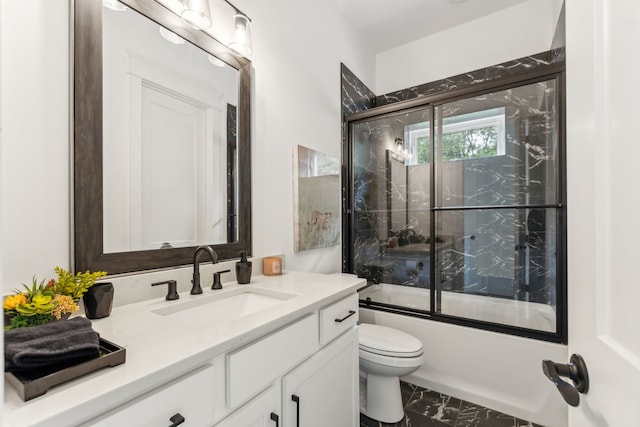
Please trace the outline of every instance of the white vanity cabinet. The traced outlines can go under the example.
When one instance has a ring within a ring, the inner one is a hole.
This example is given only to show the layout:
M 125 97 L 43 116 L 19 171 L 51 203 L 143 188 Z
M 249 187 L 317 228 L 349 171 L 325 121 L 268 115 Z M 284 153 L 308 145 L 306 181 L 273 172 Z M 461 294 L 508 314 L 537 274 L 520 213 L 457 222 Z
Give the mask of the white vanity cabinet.
M 323 275 L 312 273 L 290 272 L 277 277 L 256 276 L 250 288 L 245 285 L 229 285 L 224 288 L 232 296 L 236 291 L 256 288 L 264 293 L 275 291 L 292 295 L 278 304 L 233 320 L 215 322 L 208 320 L 206 310 L 193 310 L 193 320 L 187 324 L 179 322 L 175 316 L 158 314 L 158 310 L 171 306 L 172 302 L 155 298 L 116 308 L 110 317 L 93 322 L 94 330 L 127 348 L 127 364 L 97 372 L 49 391 L 46 395 L 24 402 L 11 387 L 5 390 L 2 425 L 31 427 L 68 426 L 118 427 L 122 426 L 269 427 L 358 426 L 358 336 L 357 332 L 358 304 L 357 289 L 367 282 L 349 275 Z M 191 300 L 195 307 L 203 306 L 196 296 L 185 296 L 182 305 Z
M 357 329 L 353 329 L 320 351 L 283 378 L 283 418 L 282 427 L 359 426 L 358 347 Z
M 137 426 L 141 427 L 174 426 L 181 425 L 186 426 L 203 426 L 212 425 L 214 415 L 213 406 L 214 390 L 214 369 L 212 365 L 206 365 L 168 384 L 148 393 L 97 418 L 83 425 L 85 426 L 108 427 Z
M 359 422 L 358 339 L 356 326 L 357 318 L 357 295 L 352 295 L 319 310 L 318 315 L 310 315 L 271 335 L 234 352 L 227 356 L 227 391 L 231 408 L 243 399 L 255 393 L 268 384 L 268 388 L 218 424 L 219 427 L 294 427 L 357 426 Z

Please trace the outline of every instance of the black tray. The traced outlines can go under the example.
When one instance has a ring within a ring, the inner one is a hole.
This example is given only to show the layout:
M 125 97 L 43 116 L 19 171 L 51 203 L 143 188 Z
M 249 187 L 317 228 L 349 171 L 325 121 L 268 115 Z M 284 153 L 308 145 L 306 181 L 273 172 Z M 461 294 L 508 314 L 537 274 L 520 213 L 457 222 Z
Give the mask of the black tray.
M 111 367 L 119 365 L 125 362 L 126 349 L 102 338 L 99 339 L 100 351 L 99 356 L 90 359 L 81 363 L 56 365 L 39 370 L 20 372 L 5 372 L 5 377 L 8 381 L 17 391 L 23 401 L 27 401 L 44 394 L 52 387 L 93 372 L 105 367 Z

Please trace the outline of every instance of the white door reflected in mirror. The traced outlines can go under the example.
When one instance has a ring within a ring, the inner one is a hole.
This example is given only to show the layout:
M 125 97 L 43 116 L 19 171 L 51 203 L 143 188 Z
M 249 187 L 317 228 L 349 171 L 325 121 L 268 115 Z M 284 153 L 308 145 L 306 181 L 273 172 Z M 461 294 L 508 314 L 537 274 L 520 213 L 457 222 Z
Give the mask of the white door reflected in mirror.
M 171 247 L 182 247 L 233 242 L 237 240 L 237 228 L 227 223 L 235 217 L 237 207 L 235 203 L 228 206 L 227 200 L 237 201 L 237 195 L 227 193 L 236 189 L 237 156 L 235 150 L 237 131 L 227 125 L 235 126 L 238 100 L 238 71 L 229 66 L 214 66 L 209 59 L 209 53 L 189 43 L 173 44 L 162 37 L 157 24 L 130 8 L 120 12 L 104 8 L 103 13 L 103 111 L 104 253 L 124 252 Z

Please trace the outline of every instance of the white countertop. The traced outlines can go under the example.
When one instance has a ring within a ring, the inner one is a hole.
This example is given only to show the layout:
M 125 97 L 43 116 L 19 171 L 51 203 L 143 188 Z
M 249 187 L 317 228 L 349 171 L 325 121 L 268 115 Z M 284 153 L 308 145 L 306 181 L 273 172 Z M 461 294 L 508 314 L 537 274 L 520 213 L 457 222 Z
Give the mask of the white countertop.
M 68 426 L 77 424 L 126 402 L 185 373 L 223 353 L 252 341 L 336 300 L 355 292 L 365 281 L 352 275 L 335 274 L 331 275 L 286 271 L 282 276 L 255 276 L 249 285 L 226 284 L 221 292 L 205 289 L 203 294 L 194 296 L 182 291 L 179 301 L 166 301 L 162 297 L 114 308 L 109 317 L 92 321 L 93 327 L 105 339 L 126 348 L 126 363 L 112 368 L 107 368 L 50 389 L 45 395 L 23 402 L 11 385 L 5 381 L 5 392 L 3 414 L 5 426 Z M 170 316 L 163 316 L 151 311 L 161 308 L 207 297 L 216 293 L 224 293 L 248 286 L 297 295 L 235 321 L 209 322 L 195 320 L 191 326 Z

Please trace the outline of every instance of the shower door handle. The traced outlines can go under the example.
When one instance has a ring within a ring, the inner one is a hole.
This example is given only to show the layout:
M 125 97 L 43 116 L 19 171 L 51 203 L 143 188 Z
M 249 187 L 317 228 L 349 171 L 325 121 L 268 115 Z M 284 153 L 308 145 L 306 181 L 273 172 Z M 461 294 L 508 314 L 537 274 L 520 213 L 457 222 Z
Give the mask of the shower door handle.
M 587 393 L 589 386 L 589 382 L 588 373 L 585 362 L 581 356 L 577 354 L 573 354 L 570 359 L 570 364 L 559 364 L 550 360 L 543 360 L 542 365 L 543 372 L 556 387 L 566 402 L 570 405 L 575 407 L 579 405 L 580 398 L 579 393 Z M 567 377 L 572 380 L 573 385 L 560 378 L 561 377 Z

